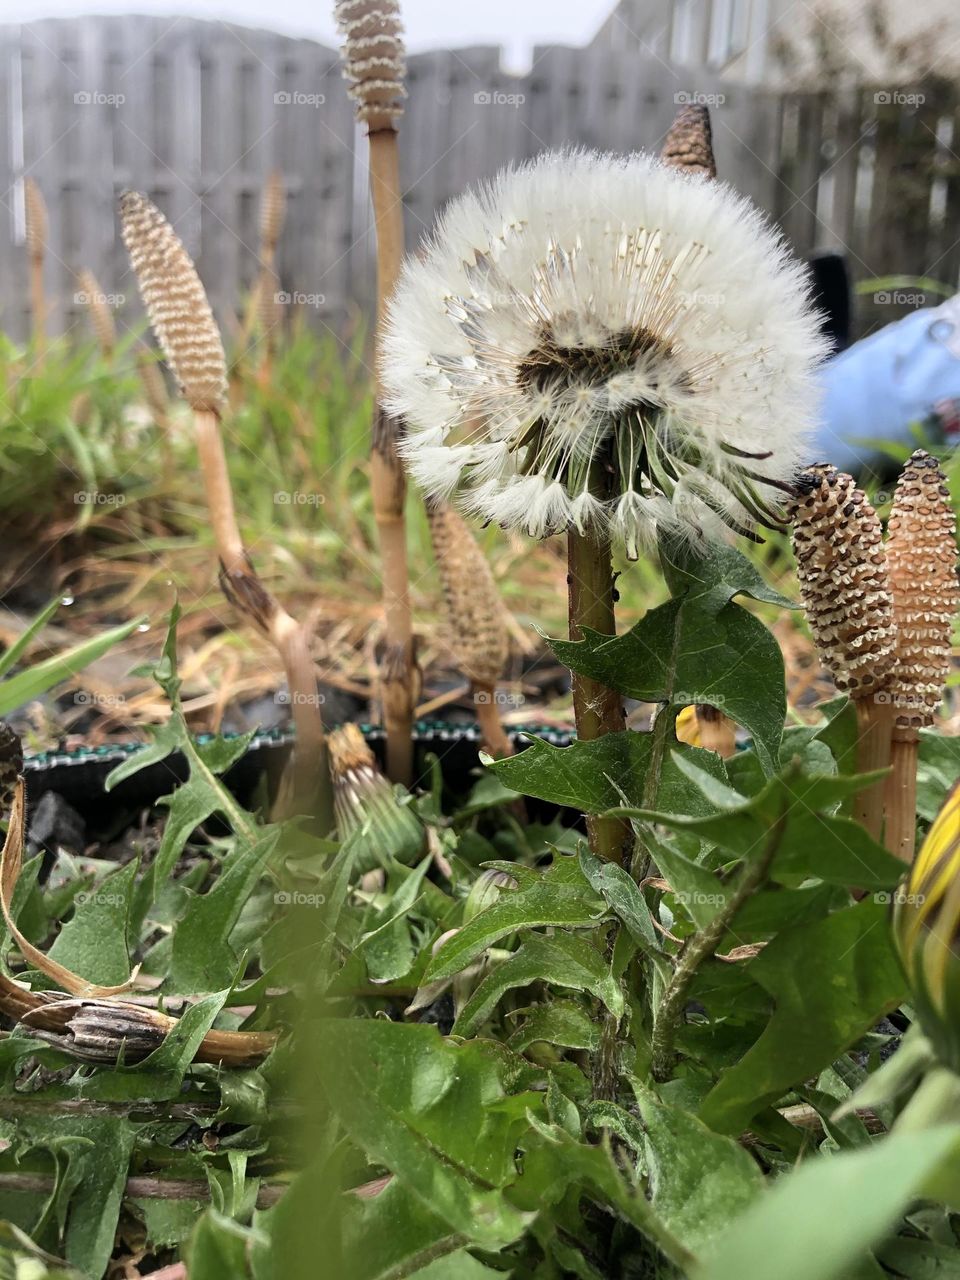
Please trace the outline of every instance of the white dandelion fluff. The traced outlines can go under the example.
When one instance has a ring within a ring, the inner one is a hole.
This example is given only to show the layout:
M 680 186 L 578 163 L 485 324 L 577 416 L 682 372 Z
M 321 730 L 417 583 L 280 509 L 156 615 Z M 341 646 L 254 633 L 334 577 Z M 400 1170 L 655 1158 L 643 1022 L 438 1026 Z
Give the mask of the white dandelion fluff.
M 392 304 L 381 363 L 389 408 L 407 422 L 402 451 L 412 477 L 431 497 L 456 498 L 465 511 L 539 537 L 568 528 L 618 538 L 633 558 L 660 525 L 698 533 L 718 518 L 746 533 L 755 522 L 779 523 L 774 491 L 788 485 L 804 458 L 804 444 L 816 410 L 814 369 L 824 349 L 803 269 L 758 212 L 725 185 L 665 167 L 651 158 L 566 152 L 546 155 L 453 203 L 419 259 L 407 263 Z

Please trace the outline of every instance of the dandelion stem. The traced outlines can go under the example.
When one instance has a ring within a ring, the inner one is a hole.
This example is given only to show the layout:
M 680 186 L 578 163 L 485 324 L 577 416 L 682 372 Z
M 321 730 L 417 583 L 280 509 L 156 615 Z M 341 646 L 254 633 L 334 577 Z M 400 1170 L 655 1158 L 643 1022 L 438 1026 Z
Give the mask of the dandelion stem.
M 572 528 L 568 535 L 569 632 L 571 640 L 582 640 L 584 627 L 609 635 L 615 635 L 615 591 L 610 541 Z M 626 728 L 621 694 L 600 682 L 574 672 L 572 677 L 574 709 L 578 739 L 587 742 Z M 591 850 L 596 856 L 608 861 L 622 862 L 630 828 L 622 820 L 588 816 L 587 825 Z

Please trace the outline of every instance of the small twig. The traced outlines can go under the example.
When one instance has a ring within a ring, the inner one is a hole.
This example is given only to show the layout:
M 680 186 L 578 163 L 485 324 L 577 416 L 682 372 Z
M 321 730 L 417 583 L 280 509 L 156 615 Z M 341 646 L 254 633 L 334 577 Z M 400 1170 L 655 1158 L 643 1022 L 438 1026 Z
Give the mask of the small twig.
M 18 1120 L 27 1115 L 106 1117 L 126 1117 L 132 1114 L 152 1120 L 195 1120 L 218 1115 L 223 1109 L 222 1102 L 204 1101 L 142 1101 L 134 1099 L 122 1101 L 108 1101 L 79 1098 L 53 1098 L 42 1095 L 17 1094 L 0 1098 L 0 1119 Z M 302 1109 L 293 1104 L 280 1102 L 270 1104 L 270 1118 L 301 1114 Z
M 184 1200 L 209 1202 L 211 1198 L 209 1185 L 205 1180 L 165 1179 L 149 1176 L 128 1177 L 123 1193 L 127 1198 L 169 1200 Z M 52 1176 L 24 1173 L 1 1172 L 0 1177 L 0 1190 L 28 1192 L 46 1194 L 54 1189 L 55 1180 Z M 261 1184 L 258 1191 L 256 1204 L 258 1208 L 267 1208 L 277 1203 L 286 1190 L 286 1184 Z
M 786 810 L 785 806 L 773 825 L 765 848 L 755 864 L 746 868 L 738 884 L 725 904 L 705 927 L 692 936 L 681 952 L 677 966 L 660 1002 L 654 1026 L 651 1050 L 651 1072 L 655 1081 L 662 1082 L 669 1078 L 675 1059 L 674 1044 L 692 983 L 702 963 L 713 955 L 739 909 L 764 881 L 783 836 L 786 824 Z

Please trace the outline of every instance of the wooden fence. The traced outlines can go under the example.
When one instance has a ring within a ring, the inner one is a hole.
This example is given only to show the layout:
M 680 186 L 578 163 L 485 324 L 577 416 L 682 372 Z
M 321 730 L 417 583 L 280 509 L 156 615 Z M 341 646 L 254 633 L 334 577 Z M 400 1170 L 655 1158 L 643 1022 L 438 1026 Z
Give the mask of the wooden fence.
M 288 196 L 288 215 L 278 263 L 283 291 L 323 323 L 371 296 L 373 249 L 364 156 L 334 50 L 310 41 L 213 22 L 137 17 L 50 19 L 0 31 L 0 325 L 19 337 L 26 331 L 23 178 L 35 177 L 50 209 L 50 242 L 46 280 L 54 330 L 73 325 L 81 313 L 74 273 L 86 266 L 119 302 L 121 318 L 141 314 L 115 220 L 116 198 L 127 187 L 147 192 L 166 211 L 195 258 L 222 321 L 230 317 L 256 274 L 258 202 L 265 177 L 274 167 L 282 172 Z M 960 120 L 956 90 L 931 85 L 917 102 L 865 90 L 847 94 L 776 96 L 669 66 L 660 59 L 594 48 L 538 48 L 529 74 L 514 77 L 501 71 L 499 49 L 484 47 L 415 55 L 409 60 L 409 105 L 401 126 L 403 181 L 411 247 L 429 229 L 439 208 L 465 185 L 495 173 L 505 163 L 565 144 L 620 150 L 656 148 L 682 100 L 703 101 L 711 105 L 720 174 L 780 220 L 800 253 L 824 246 L 846 248 L 857 277 L 911 271 L 956 283 L 959 270 Z

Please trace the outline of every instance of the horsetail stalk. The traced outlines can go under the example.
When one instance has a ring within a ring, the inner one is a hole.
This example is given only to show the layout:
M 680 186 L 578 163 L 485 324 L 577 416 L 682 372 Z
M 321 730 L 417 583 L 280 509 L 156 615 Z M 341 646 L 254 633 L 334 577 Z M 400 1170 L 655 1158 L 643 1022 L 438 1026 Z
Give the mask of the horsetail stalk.
M 277 650 L 286 672 L 297 739 L 293 762 L 294 804 L 303 805 L 315 798 L 320 819 L 329 820 L 332 812 L 325 740 L 314 666 L 304 628 L 291 617 L 258 578 L 245 549 L 237 521 L 220 426 L 227 385 L 226 361 L 220 333 L 195 266 L 167 220 L 149 200 L 136 193 L 125 193 L 121 202 L 123 236 L 154 333 L 191 409 L 212 527 L 219 555 L 221 588 L 229 601 L 248 617 Z
M 32 336 L 37 366 L 42 364 L 47 345 L 46 324 L 47 311 L 43 280 L 43 273 L 49 228 L 47 208 L 38 184 L 31 176 L 24 179 L 25 215 L 25 237 L 29 263 Z
M 379 357 L 388 301 L 399 278 L 404 249 L 403 218 L 396 122 L 403 110 L 405 60 L 398 0 L 337 0 L 334 13 L 344 40 L 343 53 L 344 69 L 356 107 L 357 120 L 366 126 L 369 145 L 369 174 L 377 243 L 377 353 Z M 387 739 L 387 772 L 394 782 L 410 783 L 413 766 L 412 730 L 417 684 L 410 602 L 405 513 L 406 482 L 397 451 L 400 423 L 384 410 L 379 386 L 372 434 L 371 487 L 382 558 L 385 646 L 379 674 Z

